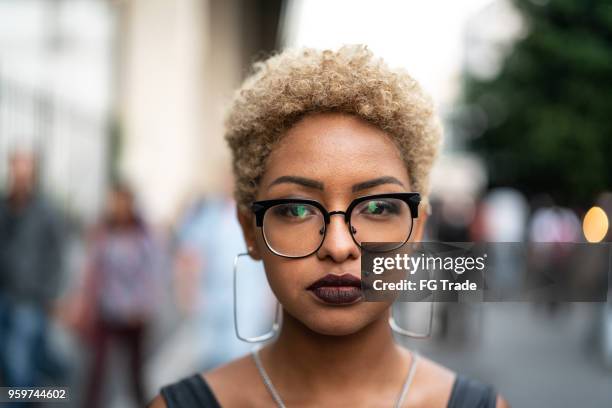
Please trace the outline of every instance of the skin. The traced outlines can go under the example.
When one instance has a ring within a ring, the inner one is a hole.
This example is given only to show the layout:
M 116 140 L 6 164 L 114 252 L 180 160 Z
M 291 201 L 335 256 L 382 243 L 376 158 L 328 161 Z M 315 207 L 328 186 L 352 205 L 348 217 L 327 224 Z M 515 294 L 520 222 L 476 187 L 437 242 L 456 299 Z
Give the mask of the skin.
M 108 214 L 110 218 L 121 225 L 128 225 L 131 219 L 133 212 L 133 201 L 130 195 L 125 192 L 116 190 L 110 192 L 107 205 Z
M 283 307 L 283 325 L 277 340 L 260 350 L 262 362 L 286 406 L 320 406 L 353 407 L 393 406 L 409 369 L 412 354 L 394 341 L 388 322 L 390 304 L 381 302 L 359 302 L 349 305 L 329 305 L 321 302 L 305 288 L 328 273 L 341 275 L 347 272 L 360 278 L 360 250 L 353 240 L 342 216 L 332 216 L 323 245 L 314 255 L 299 259 L 288 259 L 277 256 L 267 248 L 251 214 L 239 212 L 238 217 L 252 257 L 263 261 L 270 286 Z M 356 117 L 335 113 L 308 115 L 290 129 L 269 156 L 256 200 L 298 197 L 318 200 L 329 210 L 345 210 L 352 200 L 363 195 L 411 191 L 407 170 L 393 141 L 380 129 Z M 203 374 L 222 407 L 267 406 L 274 404 L 250 355 Z M 421 356 L 415 375 L 403 407 L 446 407 L 455 377 L 454 373 Z M 418 241 L 422 237 L 426 216 L 421 210 L 411 238 Z M 299 177 L 309 181 L 310 186 L 294 182 L 274 182 L 284 176 Z M 384 177 L 390 179 L 355 191 L 359 184 Z M 151 407 L 164 407 L 163 398 L 157 396 Z M 498 397 L 497 407 L 506 407 L 505 402 Z M 236 384 L 240 384 L 240 392 L 236 392 Z
M 36 159 L 34 155 L 25 151 L 17 151 L 10 156 L 9 163 L 9 172 L 10 176 L 9 185 L 9 197 L 14 208 L 20 209 L 26 205 L 34 189 L 36 180 Z

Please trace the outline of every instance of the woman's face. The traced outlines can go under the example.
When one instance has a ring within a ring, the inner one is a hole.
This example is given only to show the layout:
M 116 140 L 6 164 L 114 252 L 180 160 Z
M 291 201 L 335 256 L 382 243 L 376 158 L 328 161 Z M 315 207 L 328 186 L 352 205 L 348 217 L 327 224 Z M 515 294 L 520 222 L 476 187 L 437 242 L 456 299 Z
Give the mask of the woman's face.
M 273 150 L 266 163 L 266 169 L 258 189 L 257 200 L 288 198 L 304 198 L 319 201 L 329 211 L 345 211 L 352 200 L 365 195 L 411 191 L 408 174 L 398 150 L 391 140 L 382 130 L 354 116 L 332 113 L 308 115 L 290 129 Z M 251 214 L 240 213 L 239 216 L 252 256 L 263 261 L 270 286 L 285 310 L 312 330 L 321 334 L 344 335 L 356 332 L 381 317 L 385 317 L 390 303 L 357 301 L 349 304 L 334 304 L 323 301 L 307 288 L 327 274 L 338 275 L 349 274 L 360 280 L 360 248 L 356 245 L 342 216 L 332 216 L 322 245 L 317 252 L 305 258 L 293 259 L 280 257 L 269 250 Z M 419 239 L 423 228 L 423 216 L 412 231 L 412 239 Z M 277 182 L 283 176 L 291 176 L 307 182 L 290 181 Z
M 133 205 L 132 200 L 129 194 L 122 191 L 114 191 L 110 192 L 108 201 L 107 206 L 108 215 L 113 221 L 121 223 L 126 223 L 130 221 L 132 213 L 132 207 Z

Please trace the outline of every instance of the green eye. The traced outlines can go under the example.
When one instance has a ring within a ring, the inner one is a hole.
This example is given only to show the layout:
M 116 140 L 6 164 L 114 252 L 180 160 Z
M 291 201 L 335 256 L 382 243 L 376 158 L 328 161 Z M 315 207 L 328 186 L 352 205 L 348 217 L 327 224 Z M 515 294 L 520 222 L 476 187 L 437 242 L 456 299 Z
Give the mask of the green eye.
M 307 215 L 308 211 L 305 205 L 296 205 L 292 207 L 291 211 L 292 215 L 296 216 L 300 218 L 304 218 Z
M 382 210 L 381 205 L 380 207 L 379 202 L 374 201 L 370 201 L 369 203 L 368 201 L 367 208 L 368 212 L 375 214 L 377 214 L 381 212 Z
M 395 215 L 400 212 L 400 206 L 396 201 L 392 200 L 372 200 L 364 203 L 359 212 L 365 215 L 376 216 L 386 216 Z
M 308 219 L 316 214 L 316 209 L 310 205 L 306 204 L 296 203 L 289 203 L 285 204 L 281 204 L 273 208 L 272 213 L 277 217 L 282 218 L 289 221 L 304 221 Z

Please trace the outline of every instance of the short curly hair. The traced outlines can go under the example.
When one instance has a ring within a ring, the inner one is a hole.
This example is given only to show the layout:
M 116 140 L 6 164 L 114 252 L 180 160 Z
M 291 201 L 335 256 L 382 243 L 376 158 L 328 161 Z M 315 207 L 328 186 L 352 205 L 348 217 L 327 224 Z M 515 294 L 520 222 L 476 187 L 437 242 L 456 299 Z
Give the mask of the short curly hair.
M 390 69 L 382 59 L 376 58 L 365 45 L 348 45 L 336 51 L 310 49 L 288 50 L 253 65 L 254 71 L 244 82 L 235 95 L 227 117 L 225 138 L 232 152 L 235 181 L 235 198 L 240 209 L 246 209 L 255 198 L 268 156 L 286 131 L 307 114 L 322 112 L 336 112 L 354 115 L 377 126 L 390 136 L 395 143 L 407 168 L 412 188 L 427 198 L 429 174 L 441 142 L 442 129 L 431 100 L 412 77 L 403 71 Z

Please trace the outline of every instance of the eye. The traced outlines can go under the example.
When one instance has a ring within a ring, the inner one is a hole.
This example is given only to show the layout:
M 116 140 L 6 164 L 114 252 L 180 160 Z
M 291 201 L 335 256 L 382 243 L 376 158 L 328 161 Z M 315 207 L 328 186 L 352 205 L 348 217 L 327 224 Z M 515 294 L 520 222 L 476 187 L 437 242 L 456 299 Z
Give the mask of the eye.
M 370 200 L 365 202 L 360 206 L 359 213 L 365 215 L 379 216 L 399 214 L 400 210 L 395 200 Z
M 307 204 L 293 203 L 288 203 L 275 206 L 273 210 L 275 216 L 287 218 L 297 220 L 303 220 L 315 215 L 316 209 L 312 206 Z

